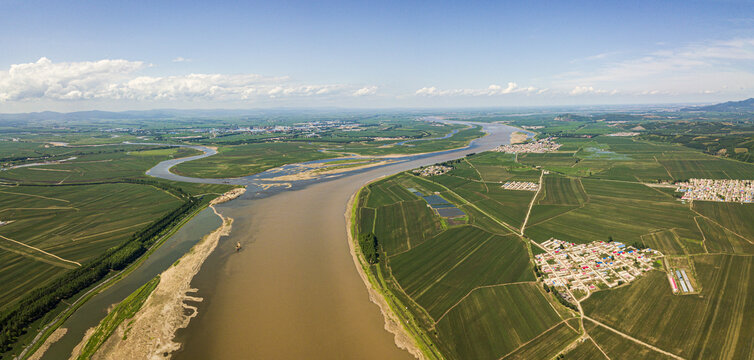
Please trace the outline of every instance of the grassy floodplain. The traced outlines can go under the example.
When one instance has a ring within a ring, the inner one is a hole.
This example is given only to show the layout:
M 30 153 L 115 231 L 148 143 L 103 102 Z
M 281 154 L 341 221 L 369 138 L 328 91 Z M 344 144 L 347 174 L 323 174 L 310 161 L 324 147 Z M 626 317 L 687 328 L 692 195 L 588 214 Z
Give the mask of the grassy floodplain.
M 98 325 L 92 334 L 83 346 L 81 351 L 77 358 L 82 360 L 86 359 L 90 359 L 105 342 L 115 331 L 121 323 L 133 317 L 142 306 L 152 292 L 160 282 L 160 278 L 158 275 L 115 306 L 108 314 Z
M 422 178 L 406 172 L 371 184 L 361 191 L 356 214 L 358 232 L 376 233 L 381 251 L 380 263 L 369 267 L 376 277 L 384 278 L 382 289 L 406 308 L 421 331 L 420 337 L 431 341 L 429 356 L 449 358 L 551 358 L 559 355 L 576 359 L 609 358 L 671 358 L 630 338 L 684 358 L 697 359 L 724 357 L 741 360 L 752 353 L 750 337 L 754 330 L 746 319 L 753 317 L 754 292 L 750 290 L 754 236 L 754 205 L 696 201 L 692 203 L 680 201 L 673 188 L 659 183 L 695 177 L 754 178 L 754 165 L 709 155 L 686 147 L 632 138 L 599 136 L 587 139 L 564 138 L 562 151 L 546 154 L 507 155 L 492 152 L 472 155 L 451 164 L 454 169 L 444 175 Z M 553 237 L 578 243 L 613 240 L 658 250 L 672 258 L 668 266 L 686 268 L 698 293 L 687 295 L 673 295 L 664 271 L 654 270 L 630 284 L 594 293 L 581 303 L 586 315 L 624 334 L 626 338 L 585 318 L 582 329 L 577 314 L 561 306 L 552 295 L 544 292 L 531 271 L 530 255 L 541 251 L 525 240 L 543 241 Z M 435 192 L 469 214 L 466 223 L 449 227 L 442 219 L 431 221 L 432 212 L 418 206 L 413 211 L 405 205 L 422 202 L 406 189 Z M 531 192 L 501 190 L 501 181 L 537 181 L 542 170 L 547 171 L 538 196 Z M 528 211 L 533 203 L 523 238 L 517 234 Z M 585 333 L 591 337 L 585 341 L 578 340 Z

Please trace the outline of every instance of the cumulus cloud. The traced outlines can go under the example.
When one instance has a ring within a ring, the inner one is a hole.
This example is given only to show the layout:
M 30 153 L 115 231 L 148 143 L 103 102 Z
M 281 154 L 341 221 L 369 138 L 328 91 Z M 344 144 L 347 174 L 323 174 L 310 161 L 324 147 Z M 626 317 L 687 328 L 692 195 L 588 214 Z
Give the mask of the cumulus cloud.
M 490 85 L 486 88 L 480 89 L 439 89 L 435 87 L 424 87 L 416 91 L 414 95 L 425 96 L 491 96 L 518 93 L 536 93 L 539 89 L 530 86 L 528 87 L 521 87 L 514 82 L 510 82 L 504 87 L 494 84 Z
M 188 58 L 180 57 L 180 56 L 173 59 L 172 62 L 180 63 L 181 62 L 191 62 L 192 60 Z
M 374 95 L 377 91 L 377 87 L 375 86 L 366 86 L 368 87 L 363 87 L 357 90 L 352 93 L 353 96 L 363 96 Z
M 606 94 L 615 95 L 619 91 L 615 90 L 610 91 L 602 89 L 596 89 L 591 86 L 576 86 L 570 91 L 570 95 L 574 95 L 597 94 Z
M 320 96 L 344 93 L 366 95 L 377 90 L 373 87 L 367 87 L 356 90 L 351 86 L 335 84 L 299 84 L 286 77 L 272 77 L 255 74 L 194 74 L 167 76 L 144 76 L 139 73 L 148 66 L 141 61 L 109 60 L 55 63 L 46 58 L 41 58 L 37 62 L 12 65 L 8 71 L 0 71 L 0 102 L 32 100 L 94 100 L 98 99 L 117 100 L 228 100 L 248 100 L 257 97 L 275 98 L 300 96 Z

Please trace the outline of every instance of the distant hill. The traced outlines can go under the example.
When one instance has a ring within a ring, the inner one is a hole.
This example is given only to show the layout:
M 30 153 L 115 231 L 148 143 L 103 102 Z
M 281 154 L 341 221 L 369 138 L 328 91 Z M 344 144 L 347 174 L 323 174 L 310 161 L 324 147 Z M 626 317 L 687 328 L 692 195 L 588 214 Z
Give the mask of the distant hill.
M 723 112 L 754 112 L 754 98 L 750 98 L 745 100 L 739 101 L 731 101 L 723 103 L 706 106 L 690 107 L 684 108 L 680 111 L 700 111 Z

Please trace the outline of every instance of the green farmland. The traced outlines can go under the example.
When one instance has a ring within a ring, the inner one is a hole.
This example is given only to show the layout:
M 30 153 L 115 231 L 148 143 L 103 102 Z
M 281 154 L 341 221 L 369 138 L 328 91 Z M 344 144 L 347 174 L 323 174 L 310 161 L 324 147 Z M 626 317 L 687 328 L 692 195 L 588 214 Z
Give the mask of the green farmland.
M 15 265 L 0 268 L 0 304 L 6 306 L 51 278 L 56 272 L 77 267 L 76 263 L 83 263 L 126 240 L 131 234 L 148 225 L 155 219 L 177 208 L 182 202 L 169 193 L 152 187 L 134 184 L 105 184 L 95 185 L 40 187 L 0 187 L 0 218 L 13 221 L 0 227 L 0 244 L 2 263 Z
M 669 291 L 665 275 L 659 272 L 653 272 L 626 287 L 605 292 L 596 293 L 583 303 L 586 314 L 596 320 L 664 350 L 685 358 L 704 359 L 713 357 L 746 358 L 754 351 L 754 344 L 750 340 L 754 325 L 749 321 L 754 315 L 754 292 L 751 283 L 754 273 L 753 259 L 749 256 L 713 255 L 693 256 L 697 277 L 703 286 L 700 295 L 675 296 Z M 622 306 L 631 306 L 632 312 L 615 311 Z
M 681 146 L 601 136 L 587 140 L 566 139 L 565 151 L 546 154 L 519 154 L 481 153 L 448 163 L 452 170 L 443 175 L 424 178 L 405 173 L 368 185 L 359 197 L 358 232 L 374 232 L 383 253 L 379 264 L 370 268 L 377 277 L 384 278 L 383 287 L 406 308 L 441 357 L 456 359 L 546 359 L 561 356 L 567 359 L 673 358 L 665 353 L 691 359 L 722 358 L 744 359 L 754 352 L 751 341 L 754 294 L 750 285 L 754 268 L 754 205 L 699 201 L 681 202 L 671 186 L 657 182 L 682 180 L 690 177 L 753 178 L 753 165 L 707 155 Z M 669 257 L 669 264 L 685 264 L 699 294 L 673 295 L 664 271 L 653 270 L 628 285 L 594 292 L 580 302 L 586 317 L 581 325 L 578 313 L 564 308 L 551 293 L 544 292 L 532 270 L 530 255 L 542 251 L 526 241 L 542 242 L 553 237 L 571 242 L 614 241 L 658 250 Z M 469 217 L 464 224 L 448 225 L 406 189 L 410 187 L 425 193 L 435 192 L 462 209 Z M 500 184 L 506 181 L 537 181 L 544 170 L 540 192 L 503 190 Z M 528 213 L 524 236 L 518 235 Z
M 420 323 L 426 333 L 447 358 L 498 358 L 509 354 L 511 358 L 526 358 L 527 354 L 553 354 L 559 351 L 527 343 L 538 335 L 563 344 L 573 341 L 578 333 L 571 325 L 565 325 L 570 313 L 550 297 L 536 282 L 526 243 L 503 226 L 490 230 L 480 224 L 493 221 L 481 209 L 494 210 L 493 206 L 485 206 L 484 200 L 529 202 L 534 193 L 514 191 L 510 193 L 527 193 L 526 197 L 504 196 L 504 191 L 491 187 L 486 191 L 483 183 L 472 181 L 451 190 L 441 182 L 436 183 L 405 173 L 373 183 L 363 189 L 358 200 L 360 211 L 356 218 L 359 232 L 373 232 L 377 237 L 383 254 L 379 264 L 369 267 L 376 275 L 386 277 L 386 283 Z M 456 205 L 462 207 L 469 217 L 468 223 L 450 226 L 429 210 L 421 199 L 409 192 L 408 187 L 427 193 L 436 192 Z M 521 214 L 518 218 L 525 216 L 526 208 L 516 207 Z M 503 336 L 514 328 L 516 337 Z M 451 180 L 454 175 L 444 176 Z
M 63 158 L 67 161 L 23 167 L 0 171 L 0 264 L 0 339 L 0 350 L 16 350 L 36 334 L 32 331 L 63 309 L 58 304 L 76 296 L 96 282 L 107 277 L 112 270 L 120 270 L 135 260 L 157 241 L 157 237 L 167 232 L 212 198 L 232 188 L 226 185 L 185 184 L 150 178 L 143 173 L 161 160 L 196 155 L 193 149 L 135 145 L 107 145 L 92 147 L 33 147 L 34 154 L 46 160 Z

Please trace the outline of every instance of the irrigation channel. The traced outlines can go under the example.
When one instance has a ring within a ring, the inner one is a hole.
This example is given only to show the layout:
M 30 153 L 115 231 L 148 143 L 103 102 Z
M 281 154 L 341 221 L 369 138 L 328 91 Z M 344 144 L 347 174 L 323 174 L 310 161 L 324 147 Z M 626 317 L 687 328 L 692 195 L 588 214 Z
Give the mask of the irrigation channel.
M 366 288 L 356 270 L 348 245 L 345 214 L 348 200 L 360 187 L 372 180 L 421 166 L 458 158 L 470 153 L 485 151 L 509 142 L 511 133 L 520 130 L 506 125 L 480 123 L 487 135 L 474 141 L 466 148 L 388 159 L 395 161 L 386 165 L 295 181 L 279 181 L 272 178 L 306 171 L 308 163 L 287 165 L 247 177 L 224 179 L 204 179 L 179 176 L 168 171 L 175 164 L 214 155 L 215 151 L 207 147 L 189 146 L 204 151 L 202 155 L 164 161 L 149 170 L 148 175 L 178 181 L 245 185 L 247 192 L 233 201 L 215 206 L 219 212 L 235 220 L 230 236 L 223 238 L 191 283 L 199 292 L 192 294 L 204 299 L 198 305 L 198 315 L 176 335 L 183 348 L 172 355 L 177 359 L 294 359 L 309 358 L 410 359 L 412 355 L 396 346 L 393 335 L 384 329 L 385 323 L 379 308 L 371 302 Z M 95 326 L 105 315 L 108 308 L 166 269 L 205 235 L 219 226 L 220 220 L 209 208 L 186 224 L 142 265 L 125 279 L 97 295 L 78 310 L 62 326 L 69 331 L 48 349 L 42 359 L 67 359 L 88 328 Z M 240 253 L 235 250 L 236 242 L 243 244 Z

